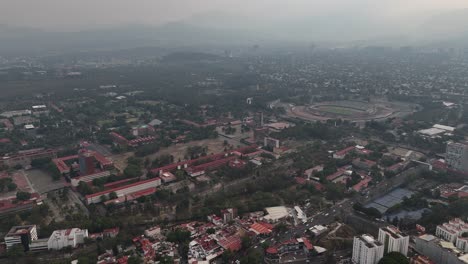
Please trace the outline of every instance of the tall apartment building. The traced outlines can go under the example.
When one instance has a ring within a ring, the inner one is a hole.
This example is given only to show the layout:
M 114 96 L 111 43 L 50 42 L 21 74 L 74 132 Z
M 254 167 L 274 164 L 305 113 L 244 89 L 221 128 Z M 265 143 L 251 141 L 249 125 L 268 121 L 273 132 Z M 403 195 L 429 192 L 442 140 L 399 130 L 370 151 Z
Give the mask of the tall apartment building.
M 25 252 L 29 250 L 29 244 L 33 241 L 37 240 L 38 238 L 36 225 L 28 225 L 24 226 L 16 226 L 12 227 L 4 238 L 7 250 L 14 246 L 15 245 L 20 245 L 24 248 Z
M 407 256 L 409 244 L 409 236 L 403 234 L 397 227 L 393 226 L 387 226 L 379 229 L 378 239 L 384 246 L 384 253 L 394 252 L 398 252 L 406 256 Z
M 376 240 L 370 235 L 365 234 L 354 238 L 353 245 L 353 250 L 352 259 L 353 263 L 358 264 L 377 264 L 384 254 L 384 245 L 380 241 Z
M 224 224 L 228 223 L 233 220 L 237 217 L 237 209 L 235 208 L 229 208 L 221 211 L 222 216 Z
M 93 153 L 89 151 L 82 149 L 84 150 L 80 150 L 78 155 L 79 159 L 79 163 L 80 175 L 83 176 L 93 174 L 95 171 L 95 166 L 94 161 L 95 159 Z
M 447 145 L 445 159 L 450 168 L 461 171 L 468 171 L 468 144 L 466 143 L 461 143 L 449 142 Z

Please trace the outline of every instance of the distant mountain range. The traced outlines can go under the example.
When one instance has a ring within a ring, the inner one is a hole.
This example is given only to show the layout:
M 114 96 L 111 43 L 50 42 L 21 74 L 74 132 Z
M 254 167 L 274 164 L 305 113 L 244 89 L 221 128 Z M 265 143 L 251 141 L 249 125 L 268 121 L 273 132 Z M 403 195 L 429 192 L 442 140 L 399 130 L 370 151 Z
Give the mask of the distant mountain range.
M 415 45 L 464 46 L 468 43 L 468 8 L 445 13 L 425 18 L 411 25 L 405 25 L 403 21 L 398 22 L 382 21 L 377 18 L 360 14 L 336 14 L 311 17 L 300 17 L 293 19 L 279 19 L 265 20 L 220 13 L 202 14 L 183 21 L 157 26 L 132 25 L 123 27 L 75 32 L 51 32 L 30 28 L 23 28 L 4 25 L 0 25 L 0 54 L 18 54 L 31 53 L 37 54 L 71 52 L 90 50 L 103 50 L 122 49 L 147 46 L 172 47 L 187 47 L 197 45 L 247 45 L 273 43 L 305 43 L 326 41 L 330 42 L 347 43 L 359 41 L 369 44 L 374 43 L 396 45 Z

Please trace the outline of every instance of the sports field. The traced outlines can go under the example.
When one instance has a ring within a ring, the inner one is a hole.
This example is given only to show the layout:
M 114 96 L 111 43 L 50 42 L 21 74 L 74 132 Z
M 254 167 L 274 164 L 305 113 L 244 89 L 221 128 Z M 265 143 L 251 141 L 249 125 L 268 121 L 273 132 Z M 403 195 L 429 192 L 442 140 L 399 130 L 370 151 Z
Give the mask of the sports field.
M 371 101 L 347 100 L 340 101 L 335 101 L 321 102 L 309 105 L 298 105 L 300 106 L 284 104 L 288 116 L 310 121 L 321 121 L 340 118 L 345 120 L 356 121 L 378 120 L 382 120 L 393 117 L 400 117 L 413 113 L 416 106 L 417 105 L 400 102 L 392 102 L 375 100 Z
M 342 115 L 347 116 L 363 113 L 364 111 L 352 108 L 342 106 L 324 105 L 322 106 L 320 106 L 316 107 L 316 109 L 321 111 L 327 113 Z

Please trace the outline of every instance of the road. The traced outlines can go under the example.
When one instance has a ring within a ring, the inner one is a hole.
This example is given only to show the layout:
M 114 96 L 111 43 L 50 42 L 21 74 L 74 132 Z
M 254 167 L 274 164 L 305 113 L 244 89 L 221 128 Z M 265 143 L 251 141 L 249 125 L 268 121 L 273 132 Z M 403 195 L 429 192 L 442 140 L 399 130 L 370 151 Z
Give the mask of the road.
M 417 166 L 399 174 L 390 179 L 386 179 L 370 189 L 367 196 L 355 195 L 353 197 L 344 199 L 336 203 L 330 207 L 322 210 L 309 217 L 307 223 L 298 225 L 284 232 L 280 232 L 269 238 L 258 241 L 252 246 L 255 248 L 261 248 L 261 243 L 267 243 L 271 245 L 294 238 L 306 235 L 308 229 L 316 225 L 322 225 L 326 226 L 336 221 L 337 216 L 342 219 L 347 215 L 354 215 L 353 205 L 357 202 L 367 203 L 374 199 L 383 195 L 389 191 L 401 185 L 409 175 L 418 173 L 422 168 L 421 166 Z M 335 252 L 336 256 L 344 256 L 350 252 L 343 250 L 345 251 Z M 367 221 L 372 222 L 377 225 L 384 224 L 380 222 L 371 219 L 364 219 Z M 320 263 L 320 260 L 313 258 L 314 263 Z

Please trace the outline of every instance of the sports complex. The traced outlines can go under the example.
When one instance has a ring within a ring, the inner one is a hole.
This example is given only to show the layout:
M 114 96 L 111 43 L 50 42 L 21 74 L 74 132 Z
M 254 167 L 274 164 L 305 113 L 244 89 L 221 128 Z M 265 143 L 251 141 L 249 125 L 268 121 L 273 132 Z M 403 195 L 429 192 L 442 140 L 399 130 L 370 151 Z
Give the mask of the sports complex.
M 340 119 L 352 121 L 359 121 L 380 120 L 395 117 L 400 117 L 410 114 L 415 111 L 416 105 L 400 102 L 374 101 L 358 101 L 345 100 L 341 101 L 335 101 L 321 102 L 303 106 L 296 106 L 288 105 L 286 108 L 288 116 L 303 119 L 309 121 L 323 121 L 331 119 Z

